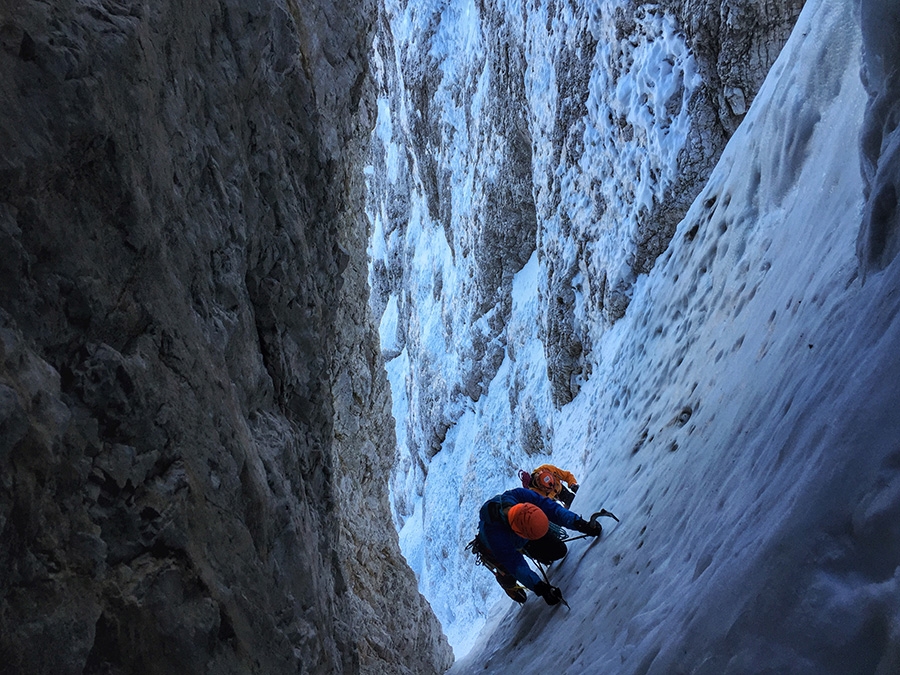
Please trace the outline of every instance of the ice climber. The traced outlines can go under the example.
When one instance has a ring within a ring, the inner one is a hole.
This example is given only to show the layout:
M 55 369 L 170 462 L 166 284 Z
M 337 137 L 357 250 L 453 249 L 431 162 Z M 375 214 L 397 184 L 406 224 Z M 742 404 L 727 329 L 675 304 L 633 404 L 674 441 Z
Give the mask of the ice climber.
M 568 551 L 566 545 L 550 526 L 551 522 L 559 526 L 576 530 L 590 536 L 600 536 L 602 529 L 599 524 L 583 520 L 579 515 L 565 508 L 556 502 L 529 489 L 515 488 L 492 497 L 481 507 L 478 534 L 471 544 L 481 563 L 493 571 L 499 584 L 511 598 L 521 603 L 526 599 L 526 587 L 545 600 L 548 605 L 556 605 L 562 598 L 561 590 L 540 578 L 525 560 L 524 554 L 543 564 L 549 564 L 564 557 Z
M 543 464 L 533 470 L 530 474 L 524 470 L 519 472 L 523 487 L 533 490 L 546 497 L 561 502 L 567 509 L 571 507 L 572 502 L 579 487 L 577 480 L 571 472 L 557 467 L 551 464 Z

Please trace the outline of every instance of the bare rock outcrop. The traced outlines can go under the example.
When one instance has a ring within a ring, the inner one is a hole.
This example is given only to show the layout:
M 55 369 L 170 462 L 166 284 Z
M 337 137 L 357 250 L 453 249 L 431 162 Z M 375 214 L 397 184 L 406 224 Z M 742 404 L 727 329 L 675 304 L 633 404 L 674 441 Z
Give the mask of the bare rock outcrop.
M 399 551 L 387 504 L 387 476 L 395 451 L 387 385 L 367 302 L 366 225 L 361 164 L 374 113 L 367 76 L 367 55 L 375 9 L 372 3 L 146 2 L 0 2 L 0 414 L 0 671 L 22 673 L 441 673 L 453 660 L 446 642 Z

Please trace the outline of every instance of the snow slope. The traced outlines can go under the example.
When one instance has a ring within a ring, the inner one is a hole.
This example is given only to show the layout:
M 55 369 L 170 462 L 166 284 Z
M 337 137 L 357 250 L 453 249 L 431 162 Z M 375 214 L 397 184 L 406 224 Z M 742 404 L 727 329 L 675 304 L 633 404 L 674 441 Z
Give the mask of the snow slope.
M 496 607 L 502 618 L 453 672 L 534 672 L 534 650 L 519 647 L 538 641 L 565 655 L 561 672 L 793 672 L 876 672 L 899 672 L 900 588 L 897 515 L 900 510 L 900 338 L 898 264 L 860 283 L 854 251 L 863 201 L 856 142 L 866 99 L 859 80 L 859 33 L 849 3 L 812 2 L 705 190 L 683 223 L 669 251 L 640 286 L 626 316 L 604 340 L 602 357 L 578 398 L 563 410 L 554 432 L 568 440 L 554 460 L 585 475 L 574 508 L 590 511 L 601 504 L 617 513 L 623 522 L 590 548 L 578 541 L 551 578 L 571 599 L 572 609 L 549 609 L 536 599 L 521 609 Z
M 900 267 L 896 261 L 862 281 L 855 252 L 864 200 L 858 143 L 867 97 L 860 81 L 860 34 L 853 2 L 809 0 L 786 48 L 668 249 L 648 276 L 639 278 L 627 314 L 597 341 L 592 372 L 573 401 L 558 411 L 546 407 L 546 370 L 537 336 L 540 263 L 535 257 L 516 277 L 507 357 L 486 394 L 461 417 L 430 464 L 413 516 L 402 525 L 401 544 L 458 655 L 452 673 L 539 673 L 551 668 L 558 673 L 900 673 Z M 572 508 L 586 514 L 605 506 L 620 517 L 597 543 L 572 542 L 568 558 L 550 569 L 551 582 L 563 590 L 572 608 L 549 608 L 533 596 L 522 609 L 512 604 L 461 549 L 474 533 L 477 508 L 487 496 L 516 485 L 515 470 L 545 461 L 496 441 L 507 433 L 510 387 L 531 391 L 553 433 L 553 462 L 574 471 L 583 485 Z M 399 357 L 390 370 L 395 393 L 404 376 Z M 394 405 L 399 420 L 405 412 L 401 395 Z

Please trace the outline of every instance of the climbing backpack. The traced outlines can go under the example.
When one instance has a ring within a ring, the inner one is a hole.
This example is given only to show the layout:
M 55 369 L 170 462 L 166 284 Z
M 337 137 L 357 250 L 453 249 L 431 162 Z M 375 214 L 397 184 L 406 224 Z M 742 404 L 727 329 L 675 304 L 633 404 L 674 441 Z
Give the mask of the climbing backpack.
M 530 488 L 532 477 L 530 473 L 524 470 L 519 470 L 518 475 L 524 488 Z

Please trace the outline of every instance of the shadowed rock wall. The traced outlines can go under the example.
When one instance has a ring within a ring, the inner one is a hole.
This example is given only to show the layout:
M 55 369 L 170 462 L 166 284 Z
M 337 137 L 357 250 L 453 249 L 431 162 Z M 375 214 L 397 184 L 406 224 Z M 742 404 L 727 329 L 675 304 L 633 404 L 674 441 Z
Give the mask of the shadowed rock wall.
M 448 645 L 399 552 L 388 509 L 386 487 L 394 446 L 388 391 L 366 300 L 366 227 L 359 162 L 373 118 L 366 63 L 374 3 L 318 3 L 185 0 L 177 3 L 0 0 L 0 437 L 0 670 L 23 673 L 427 673 L 443 671 L 451 660 Z

